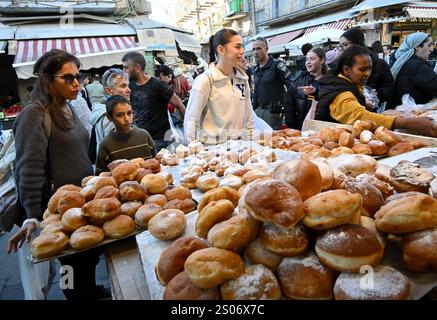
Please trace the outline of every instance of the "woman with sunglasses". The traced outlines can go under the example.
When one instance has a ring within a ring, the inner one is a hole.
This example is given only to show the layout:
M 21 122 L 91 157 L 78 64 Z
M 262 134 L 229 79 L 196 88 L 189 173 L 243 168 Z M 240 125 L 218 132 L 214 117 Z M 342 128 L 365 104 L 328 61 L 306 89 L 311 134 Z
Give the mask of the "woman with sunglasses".
M 409 94 L 415 100 L 416 104 L 424 104 L 430 101 L 432 98 L 437 97 L 437 75 L 428 63 L 429 56 L 433 50 L 433 42 L 431 36 L 423 32 L 419 32 L 410 35 L 406 38 L 397 51 L 395 55 L 397 60 L 392 67 L 391 71 L 395 80 L 395 91 L 396 105 L 400 105 L 403 94 Z
M 30 241 L 47 206 L 48 199 L 57 188 L 67 184 L 81 185 L 82 178 L 93 174 L 93 169 L 87 154 L 88 133 L 84 127 L 75 115 L 67 101 L 76 99 L 79 92 L 79 70 L 80 62 L 75 56 L 59 50 L 51 50 L 42 56 L 36 63 L 34 67 L 34 74 L 38 77 L 35 88 L 31 93 L 29 101 L 16 119 L 14 126 L 16 153 L 16 163 L 15 174 L 17 178 L 18 197 L 26 219 L 19 232 L 10 239 L 8 245 L 8 252 L 15 251 L 26 241 Z M 99 260 L 100 251 L 90 250 L 73 256 L 60 259 L 61 264 L 72 266 L 74 274 L 73 289 L 62 289 L 66 298 L 75 300 L 84 299 L 96 299 L 97 290 L 95 279 L 95 268 Z M 50 132 L 47 132 L 47 116 L 49 116 Z

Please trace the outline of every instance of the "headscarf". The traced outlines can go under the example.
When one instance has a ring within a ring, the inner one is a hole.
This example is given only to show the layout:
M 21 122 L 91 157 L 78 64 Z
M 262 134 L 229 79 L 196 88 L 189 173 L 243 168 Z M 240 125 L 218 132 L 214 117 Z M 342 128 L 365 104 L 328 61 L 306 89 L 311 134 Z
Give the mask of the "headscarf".
M 404 41 L 398 49 L 395 54 L 396 61 L 393 65 L 391 69 L 392 74 L 394 79 L 396 80 L 398 74 L 402 67 L 415 53 L 415 48 L 425 41 L 429 37 L 428 33 L 418 32 L 408 35 Z
M 327 52 L 326 53 L 325 55 L 326 59 L 326 64 L 328 64 L 328 65 L 336 61 L 339 56 L 341 55 L 341 51 L 337 48 L 335 48 Z

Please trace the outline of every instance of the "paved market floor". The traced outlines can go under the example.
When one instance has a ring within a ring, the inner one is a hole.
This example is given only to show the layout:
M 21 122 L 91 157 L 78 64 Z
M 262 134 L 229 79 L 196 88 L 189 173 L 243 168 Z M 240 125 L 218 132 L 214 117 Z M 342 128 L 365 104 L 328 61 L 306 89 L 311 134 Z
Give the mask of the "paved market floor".
M 21 283 L 17 255 L 15 254 L 7 255 L 7 244 L 11 235 L 15 233 L 18 229 L 16 226 L 10 233 L 0 233 L 0 300 L 24 300 L 24 292 Z M 96 272 L 97 283 L 109 288 L 109 280 L 105 260 L 102 254 Z M 48 296 L 48 300 L 66 300 L 59 286 L 59 275 L 58 273 L 53 282 L 53 284 Z M 57 269 L 59 270 L 60 266 L 59 262 L 57 262 Z

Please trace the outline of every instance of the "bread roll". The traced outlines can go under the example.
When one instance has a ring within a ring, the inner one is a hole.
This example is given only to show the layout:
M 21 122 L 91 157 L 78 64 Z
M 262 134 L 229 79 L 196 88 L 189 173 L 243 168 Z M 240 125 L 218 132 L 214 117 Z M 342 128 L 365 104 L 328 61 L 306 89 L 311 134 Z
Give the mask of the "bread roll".
M 203 289 L 198 287 L 192 283 L 187 273 L 184 271 L 173 277 L 171 281 L 167 285 L 164 292 L 163 296 L 163 300 L 220 300 L 220 295 L 219 289 L 218 287 L 207 289 Z
M 287 161 L 276 167 L 273 172 L 273 178 L 287 183 L 294 187 L 300 194 L 303 201 L 316 194 L 321 192 L 322 184 L 320 171 L 315 164 L 307 160 L 299 159 Z
M 418 272 L 437 271 L 437 226 L 429 229 L 413 233 L 408 234 L 402 237 L 403 262 L 407 269 L 413 272 Z
M 340 147 L 345 147 L 352 148 L 354 145 L 354 136 L 351 134 L 346 132 L 342 132 L 340 136 L 338 142 L 338 143 Z
M 361 144 L 367 144 L 372 140 L 374 136 L 372 132 L 368 130 L 365 130 L 361 132 L 359 138 Z
M 375 130 L 374 135 L 374 139 L 377 140 L 383 141 L 387 146 L 391 147 L 402 141 L 402 139 L 396 134 L 383 126 L 380 126 Z
M 143 186 L 141 185 L 136 181 L 126 181 L 122 183 L 121 183 L 119 187 L 120 189 L 120 194 L 122 198 L 126 201 L 144 201 L 147 196 L 147 194 Z
M 357 273 L 353 274 L 349 273 L 342 273 L 337 279 L 335 283 L 334 290 L 335 300 L 407 300 L 410 296 L 410 283 L 409 279 L 399 272 L 391 267 L 381 265 L 375 267 L 372 271 L 372 281 L 369 287 L 362 287 L 366 282 L 362 273 Z
M 64 190 L 57 190 L 51 197 L 49 200 L 48 205 L 48 210 L 50 213 L 51 214 L 57 214 L 58 212 L 58 208 L 57 210 L 59 200 L 62 195 L 67 192 Z
M 88 185 L 83 188 L 82 189 L 80 192 L 83 197 L 84 197 L 86 202 L 93 200 L 95 195 L 94 190 L 92 185 Z
M 107 186 L 112 186 L 117 188 L 118 186 L 114 178 L 112 177 L 94 177 L 87 182 L 87 186 L 92 186 L 93 188 L 94 194 L 96 194 L 102 187 Z
M 178 199 L 175 199 L 170 201 L 162 208 L 165 209 L 178 209 L 182 211 L 186 214 L 191 212 L 195 210 L 196 208 L 196 203 L 191 199 L 186 199 L 182 200 Z
M 386 177 L 378 173 L 379 174 L 362 174 L 357 176 L 356 179 L 359 183 L 369 184 L 377 188 L 381 193 L 384 199 L 388 198 L 389 196 L 393 195 L 393 188 L 388 182 L 388 177 Z
M 64 232 L 64 233 L 68 232 L 63 228 L 62 221 L 60 220 L 55 220 L 47 224 L 45 228 L 41 230 L 41 234 L 48 233 Z
M 85 204 L 82 208 L 82 215 L 90 220 L 94 224 L 101 225 L 105 222 L 114 218 L 120 214 L 120 210 L 121 204 L 117 198 L 113 197 L 114 198 L 100 199 L 93 200 Z
M 370 131 L 371 132 L 375 131 L 377 125 L 376 124 L 376 123 L 370 120 L 357 120 L 353 125 L 352 129 L 352 133 L 355 138 L 359 138 L 361 133 L 366 130 Z
M 207 192 L 202 196 L 199 202 L 198 207 L 198 212 L 201 212 L 204 207 L 210 202 L 212 201 L 216 201 L 222 199 L 226 199 L 232 202 L 234 206 L 237 206 L 239 198 L 238 192 L 234 189 L 229 188 L 225 187 L 221 187 L 214 189 Z
M 54 233 L 49 233 L 41 234 L 32 241 L 31 246 L 32 255 L 37 259 L 44 259 L 52 257 L 57 255 L 68 248 L 69 242 L 69 238 L 62 232 L 58 232 Z
M 244 263 L 241 257 L 237 254 L 231 251 L 217 248 L 205 248 L 197 251 L 191 254 L 187 259 L 184 266 L 185 270 L 193 283 L 200 288 L 213 288 L 226 282 L 226 281 L 234 279 L 241 275 L 244 271 Z
M 264 179 L 262 180 L 258 180 L 249 185 L 243 201 L 244 208 L 247 210 L 252 217 L 260 221 L 267 221 L 272 222 L 284 228 L 291 228 L 297 224 L 305 215 L 302 199 L 298 192 L 290 185 L 279 180 L 269 179 Z
M 306 251 L 309 245 L 310 239 L 307 228 L 300 223 L 291 229 L 287 229 L 276 226 L 275 224 L 264 222 L 261 227 L 259 234 L 260 239 L 265 248 L 272 252 L 281 256 L 293 256 L 298 255 Z
M 161 194 L 165 192 L 168 186 L 167 180 L 163 177 L 155 174 L 149 174 L 142 179 L 141 184 L 143 186 L 147 193 L 152 194 Z
M 95 177 L 93 176 L 88 176 L 84 178 L 81 180 L 81 187 L 84 188 L 87 184 L 87 182 L 91 179 Z
M 198 178 L 196 182 L 196 186 L 200 191 L 205 192 L 217 188 L 219 184 L 219 179 L 213 174 L 208 174 L 210 173 L 202 175 Z
M 330 268 L 322 264 L 317 256 L 311 251 L 310 251 L 305 254 L 293 257 L 287 257 L 283 259 L 278 269 L 278 277 L 283 294 L 288 298 L 292 299 L 307 300 L 330 300 L 333 296 L 332 292 L 334 285 L 336 276 L 336 272 Z
M 130 202 L 126 202 L 121 205 L 120 212 L 121 215 L 126 215 L 132 218 L 134 218 L 137 211 L 143 204 L 141 202 L 135 201 L 128 201 Z
M 132 164 L 136 165 L 137 168 L 140 169 L 138 168 L 143 168 L 145 161 L 143 158 L 134 158 L 129 160 Z
M 132 181 L 136 178 L 138 171 L 138 167 L 130 162 L 126 162 L 117 166 L 115 169 L 111 170 L 112 175 L 118 185 L 126 181 Z
M 331 150 L 331 155 L 334 157 L 343 154 L 354 154 L 354 152 L 351 148 L 345 147 L 338 147 L 336 148 Z
M 181 210 L 175 209 L 166 209 L 153 216 L 149 221 L 148 228 L 151 234 L 158 239 L 163 240 L 168 240 L 173 239 L 181 235 L 185 231 L 186 223 L 186 219 L 185 214 Z
M 304 203 L 305 216 L 303 222 L 305 225 L 313 229 L 320 230 L 326 230 L 343 224 L 350 223 L 357 211 L 361 213 L 362 200 L 361 196 L 357 194 L 353 194 L 340 188 L 339 190 L 333 190 L 324 192 L 307 199 Z
M 130 234 L 135 231 L 135 224 L 134 220 L 130 217 L 125 215 L 120 215 L 115 218 L 111 220 L 104 223 L 103 226 L 103 230 L 106 236 L 114 239 L 118 239 Z
M 177 239 L 161 253 L 156 269 L 156 273 L 157 277 L 161 284 L 167 285 L 173 277 L 184 270 L 184 266 L 185 262 L 189 255 L 194 252 L 198 250 L 203 249 L 208 247 L 206 243 L 198 238 L 191 236 L 187 236 Z
M 396 191 L 400 192 L 415 191 L 426 193 L 428 193 L 429 188 L 432 181 L 435 177 L 430 171 L 422 167 L 418 164 L 403 160 L 390 170 L 390 183 L 392 184 Z
M 249 244 L 245 249 L 244 254 L 249 260 L 253 264 L 261 264 L 265 266 L 274 272 L 276 271 L 283 258 L 283 257 L 265 248 L 265 247 L 260 239 L 261 238 L 257 238 Z
M 401 234 L 419 231 L 434 227 L 437 223 L 437 200 L 426 194 L 422 194 L 420 195 L 413 196 L 391 201 L 384 205 L 375 215 L 376 224 L 379 230 L 387 233 L 396 234 Z
M 319 132 L 318 136 L 323 142 L 334 141 L 334 134 L 332 129 L 330 128 L 321 128 Z
M 357 143 L 352 147 L 352 151 L 357 154 L 359 154 L 372 155 L 372 151 L 370 147 L 366 144 Z
M 93 199 L 101 199 L 114 197 L 119 198 L 120 196 L 120 194 L 119 189 L 112 186 L 105 186 L 98 190 Z
M 72 208 L 81 208 L 85 203 L 85 199 L 81 194 L 80 192 L 76 191 L 65 191 L 59 198 L 57 209 L 57 210 L 61 215 L 69 209 Z
M 192 195 L 191 191 L 187 188 L 182 186 L 179 186 L 172 189 L 168 189 L 165 191 L 165 195 L 169 201 L 177 199 L 182 200 L 188 199 L 192 199 Z
M 135 214 L 135 221 L 137 225 L 141 228 L 147 228 L 149 222 L 151 218 L 163 210 L 160 206 L 154 203 L 146 203 L 146 204 L 139 207 Z
M 412 143 L 408 142 L 400 142 L 391 147 L 387 153 L 387 156 L 391 157 L 394 156 L 411 151 L 415 150 L 414 146 Z
M 352 178 L 347 178 L 345 185 L 345 190 L 351 193 L 361 195 L 362 199 L 362 209 L 363 209 L 362 213 L 367 216 L 373 218 L 374 214 L 379 210 L 384 203 L 384 199 L 382 194 L 377 188 L 370 184 L 361 182 L 356 180 Z
M 88 224 L 88 221 L 82 215 L 81 208 L 71 208 L 64 213 L 62 217 L 62 226 L 65 231 L 70 232 L 74 232 L 75 230 Z
M 61 215 L 59 214 L 50 214 L 44 218 L 42 219 L 44 219 L 40 224 L 40 228 L 43 229 L 51 223 L 55 221 L 61 221 Z
M 378 140 L 372 140 L 368 142 L 368 146 L 371 148 L 372 154 L 372 155 L 377 156 L 379 156 L 386 155 L 389 149 L 389 148 L 385 143 L 385 142 Z
M 274 274 L 269 269 L 262 265 L 261 264 L 248 266 L 240 276 L 221 285 L 220 289 L 222 300 L 279 300 L 281 296 L 281 291 L 277 280 Z
M 166 171 L 162 171 L 156 174 L 159 176 L 160 176 L 164 177 L 169 185 L 172 184 L 173 184 L 173 176 L 171 172 Z
M 338 143 L 336 142 L 330 141 L 325 142 L 322 146 L 322 148 L 324 148 L 328 150 L 333 150 L 339 147 Z
M 159 173 L 161 170 L 161 166 L 158 160 L 151 158 L 153 159 L 147 159 L 143 164 L 142 162 L 142 167 L 147 170 L 150 170 L 155 174 Z
M 168 201 L 167 197 L 165 195 L 161 194 L 154 194 L 156 195 L 152 195 L 146 198 L 145 203 L 146 204 L 154 203 L 155 204 L 163 208 L 164 207 L 167 205 Z
M 129 160 L 125 159 L 117 159 L 119 160 L 115 160 L 108 164 L 107 167 L 110 171 L 114 170 L 117 166 L 123 163 L 129 162 Z
M 202 210 L 199 214 L 196 221 L 196 234 L 202 238 L 206 238 L 210 229 L 217 223 L 224 220 L 229 219 L 232 215 L 234 211 L 234 206 L 232 202 L 226 199 L 222 199 L 217 201 L 212 201 L 205 207 Z
M 233 251 L 237 251 L 243 248 L 256 237 L 260 224 L 260 222 L 254 219 L 246 212 L 241 213 L 236 215 L 227 220 L 215 224 L 208 232 L 208 242 L 214 247 Z
M 73 249 L 80 250 L 92 247 L 100 243 L 104 240 L 104 233 L 102 229 L 96 226 L 91 225 L 87 225 L 78 229 L 73 232 L 70 238 L 70 245 Z
M 366 265 L 375 266 L 379 264 L 382 258 L 384 251 L 374 232 L 360 225 L 356 225 L 349 224 L 337 227 L 324 232 L 317 239 L 315 250 L 321 262 L 325 265 L 335 270 L 342 272 L 359 272 L 361 267 Z

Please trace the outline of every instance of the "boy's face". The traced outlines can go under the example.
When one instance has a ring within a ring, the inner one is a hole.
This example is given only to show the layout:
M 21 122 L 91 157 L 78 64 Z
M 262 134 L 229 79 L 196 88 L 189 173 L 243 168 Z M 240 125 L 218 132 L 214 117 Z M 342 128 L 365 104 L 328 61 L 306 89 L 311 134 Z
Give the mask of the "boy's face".
M 130 131 L 132 126 L 133 118 L 132 110 L 130 105 L 125 103 L 119 103 L 115 108 L 111 118 L 110 119 L 114 124 L 116 128 L 117 131 L 121 133 L 126 133 Z

